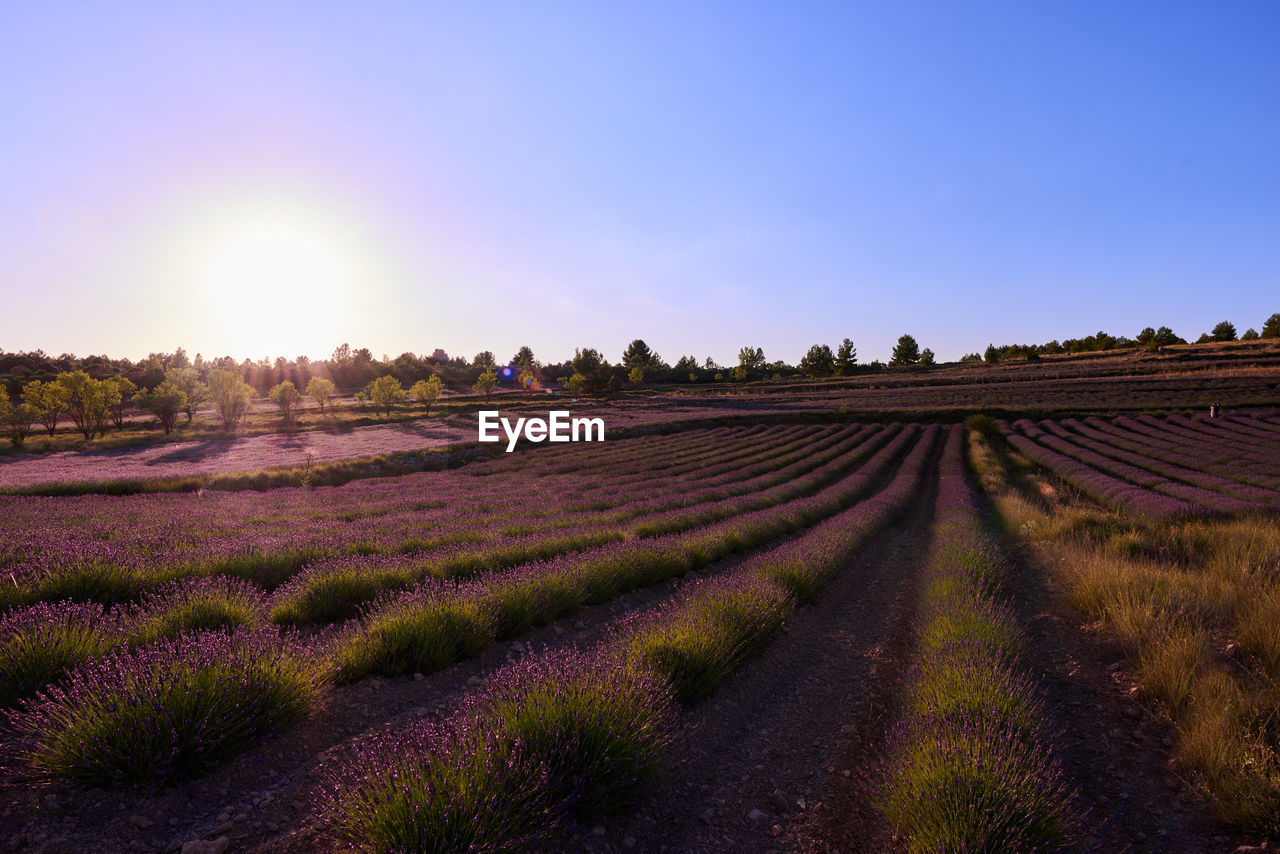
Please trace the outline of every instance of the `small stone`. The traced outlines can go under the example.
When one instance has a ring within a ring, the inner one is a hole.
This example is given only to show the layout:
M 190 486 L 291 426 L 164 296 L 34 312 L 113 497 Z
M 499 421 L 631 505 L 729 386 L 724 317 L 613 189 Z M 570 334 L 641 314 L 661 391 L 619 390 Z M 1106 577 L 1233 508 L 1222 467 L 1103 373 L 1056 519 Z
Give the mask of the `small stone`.
M 215 827 L 211 833 L 219 835 L 227 834 L 233 831 L 235 828 L 234 824 L 230 821 L 224 821 Z
M 141 829 L 145 829 L 151 826 L 152 823 L 150 819 L 141 815 L 133 815 L 128 818 L 129 823 Z
M 524 645 L 519 641 L 515 641 L 510 645 L 510 649 L 515 652 L 520 652 L 524 651 Z
M 755 822 L 765 817 L 765 813 L 757 808 L 753 808 L 750 812 L 747 817 L 750 821 Z
M 553 631 L 557 636 L 561 636 L 566 633 L 563 628 L 558 625 L 553 627 Z
M 270 832 L 278 832 L 280 827 L 278 823 L 274 822 L 266 822 L 265 825 L 266 829 Z
M 245 821 L 249 818 L 248 814 L 242 812 L 235 816 L 236 817 L 232 820 L 236 823 L 241 823 Z
M 472 675 L 474 676 L 468 677 L 467 684 L 471 686 L 476 686 L 481 684 L 481 680 L 479 676 Z
M 1140 708 L 1136 706 L 1131 706 L 1126 710 L 1126 714 L 1133 719 L 1137 719 L 1142 716 L 1142 712 Z
M 784 812 L 788 809 L 789 803 L 787 799 L 780 790 L 776 789 L 771 793 L 771 802 L 777 811 Z
M 177 826 L 181 821 L 175 817 L 168 819 L 168 824 L 171 826 Z
M 424 674 L 416 671 L 413 675 L 413 679 L 415 682 L 419 681 L 423 681 L 425 678 Z
M 586 623 L 580 620 L 574 623 L 573 626 L 574 629 L 579 631 L 587 629 Z
M 713 808 L 709 807 L 701 813 L 700 818 L 701 821 L 706 824 L 710 824 L 714 817 L 714 812 Z
M 213 840 L 193 840 L 182 844 L 181 854 L 225 854 L 230 844 L 228 837 L 223 836 Z

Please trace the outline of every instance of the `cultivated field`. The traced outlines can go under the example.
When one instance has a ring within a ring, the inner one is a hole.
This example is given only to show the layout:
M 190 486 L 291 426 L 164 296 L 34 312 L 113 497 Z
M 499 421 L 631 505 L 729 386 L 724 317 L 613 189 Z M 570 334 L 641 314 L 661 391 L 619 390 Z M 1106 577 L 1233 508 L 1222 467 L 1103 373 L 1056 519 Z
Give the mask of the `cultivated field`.
M 1277 759 L 1280 658 L 1280 419 L 1272 408 L 1224 416 L 1124 414 L 869 423 L 825 404 L 796 406 L 787 390 L 763 388 L 760 404 L 636 399 L 610 404 L 624 429 L 606 441 L 467 455 L 468 440 L 449 441 L 451 467 L 405 473 L 347 470 L 338 484 L 228 490 L 180 484 L 170 493 L 103 494 L 93 485 L 136 480 L 143 454 L 168 453 L 178 479 L 207 473 L 172 444 L 122 454 L 120 464 L 15 455 L 0 470 L 15 490 L 44 486 L 38 461 L 75 495 L 1 495 L 0 758 L 4 781 L 0 847 L 34 851 L 694 851 L 1227 850 L 1280 832 L 1280 764 Z M 322 462 L 368 456 L 321 431 L 309 446 Z M 228 440 L 227 457 L 261 467 L 254 448 L 280 436 Z M 429 438 L 430 423 L 411 421 L 383 431 Z M 1249 402 L 1274 393 L 1260 380 L 1241 393 Z

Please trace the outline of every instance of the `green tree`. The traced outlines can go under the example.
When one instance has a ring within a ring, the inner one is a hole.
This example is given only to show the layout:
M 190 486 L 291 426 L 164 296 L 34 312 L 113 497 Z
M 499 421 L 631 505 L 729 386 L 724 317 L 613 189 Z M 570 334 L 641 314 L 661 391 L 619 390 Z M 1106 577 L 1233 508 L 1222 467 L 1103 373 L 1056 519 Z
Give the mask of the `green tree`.
M 491 351 L 482 351 L 474 357 L 472 364 L 476 367 L 481 368 L 492 368 L 496 366 L 495 357 Z
M 156 416 L 165 434 L 171 434 L 177 418 L 186 407 L 186 393 L 173 381 L 165 379 L 155 389 L 138 393 L 136 400 L 140 407 Z
M 244 381 L 237 370 L 221 369 L 210 372 L 208 379 L 208 395 L 220 417 L 224 431 L 229 432 L 246 417 L 250 410 L 254 394 L 254 388 Z
M 853 375 L 857 362 L 857 352 L 853 342 L 847 336 L 838 347 L 835 356 L 834 367 L 836 375 L 843 376 Z
M 595 391 L 602 389 L 607 383 L 612 373 L 611 367 L 598 351 L 592 348 L 575 349 L 575 354 L 571 362 L 574 373 L 582 375 L 586 384 L 584 390 Z
M 312 377 L 305 388 L 306 394 L 314 399 L 322 414 L 329 404 L 336 387 L 331 380 L 321 377 Z
M 632 385 L 638 387 L 643 383 L 645 371 L 643 367 L 632 367 L 628 374 L 628 382 Z
M 644 369 L 649 368 L 656 359 L 656 355 L 642 339 L 635 339 L 629 344 L 624 352 L 622 360 L 623 366 L 629 370 L 637 368 Z
M 562 384 L 566 391 L 575 396 L 581 394 L 585 389 L 587 385 L 587 379 L 582 373 L 574 372 L 571 376 L 564 380 Z
M 511 364 L 520 367 L 534 367 L 538 364 L 530 347 L 526 346 L 521 346 L 511 360 Z
M 1167 326 L 1161 326 L 1156 331 L 1153 343 L 1158 346 L 1168 346 L 1176 344 L 1187 344 L 1185 340 L 1178 336 Z
M 1237 334 L 1234 325 L 1228 321 L 1223 321 L 1214 326 L 1210 334 L 1212 342 L 1225 342 L 1237 340 Z
M 801 360 L 798 366 L 800 371 L 813 378 L 830 375 L 835 370 L 835 358 L 829 346 L 825 344 L 816 344 L 811 346 L 806 354 Z
M 395 376 L 388 374 L 376 378 L 367 385 L 365 390 L 376 411 L 383 411 L 386 417 L 390 417 L 394 406 L 405 400 L 405 391 Z
M 208 397 L 208 387 L 200 378 L 198 371 L 191 367 L 175 367 L 165 371 L 165 380 L 170 382 L 172 386 L 183 391 L 186 398 L 183 409 L 187 416 L 188 424 L 193 420 L 194 413 L 205 401 Z
M 137 392 L 137 386 L 128 378 L 117 376 L 104 380 L 108 385 L 107 398 L 110 415 L 118 430 L 123 429 L 124 415 Z
M 1260 337 L 1259 333 L 1254 328 L 1249 328 L 1240 336 L 1240 340 L 1245 341 L 1254 340 L 1258 340 Z
M 904 334 L 899 339 L 893 350 L 889 364 L 893 366 L 908 366 L 916 364 L 920 358 L 919 348 L 915 339 L 910 334 Z
M 762 370 L 766 364 L 766 360 L 762 350 L 763 349 L 758 347 L 754 348 L 749 346 L 740 348 L 739 357 L 739 366 L 748 372 L 756 372 Z
M 38 415 L 36 408 L 27 402 L 12 404 L 6 391 L 0 386 L 0 425 L 7 434 L 13 447 L 21 447 Z
M 88 442 L 102 432 L 109 409 L 106 394 L 102 381 L 92 378 L 84 371 L 79 370 L 58 375 L 56 382 L 62 386 L 66 402 L 67 414 Z
M 920 352 L 918 365 L 926 367 L 934 366 L 936 364 L 935 355 L 931 349 L 926 348 Z M 1032 349 L 1028 354 L 1028 359 L 1038 358 L 1038 354 Z
M 1266 320 L 1260 333 L 1260 337 L 1265 339 L 1280 338 L 1280 313 L 1275 313 Z
M 37 380 L 29 383 L 22 390 L 23 401 L 33 407 L 37 415 L 37 419 L 46 429 L 50 437 L 54 434 L 58 420 L 66 410 L 65 389 L 55 381 L 44 382 Z
M 287 380 L 272 387 L 268 393 L 268 398 L 278 406 L 285 424 L 293 424 L 295 416 L 295 410 L 302 399 L 302 395 L 297 389 L 293 382 Z
M 482 395 L 486 403 L 488 402 L 492 393 L 499 383 L 496 372 L 492 367 L 488 367 L 482 372 L 473 385 L 473 389 L 478 393 Z
M 439 376 L 433 375 L 427 380 L 419 380 L 411 387 L 410 391 L 416 401 L 427 409 L 437 400 L 443 388 L 443 383 Z

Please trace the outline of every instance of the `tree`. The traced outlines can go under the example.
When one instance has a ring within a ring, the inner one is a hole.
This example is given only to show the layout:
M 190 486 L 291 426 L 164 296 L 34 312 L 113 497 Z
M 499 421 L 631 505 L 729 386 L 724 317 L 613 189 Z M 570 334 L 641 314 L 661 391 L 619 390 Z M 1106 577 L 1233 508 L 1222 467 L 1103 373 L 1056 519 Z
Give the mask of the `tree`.
M 30 404 L 25 402 L 14 405 L 10 401 L 6 391 L 0 386 L 0 425 L 8 435 L 12 445 L 19 448 L 23 443 L 38 415 L 36 408 Z
M 740 349 L 739 356 L 739 366 L 748 371 L 757 371 L 763 369 L 766 363 L 765 357 L 761 348 L 758 347 L 754 348 L 748 346 Z
M 496 363 L 492 352 L 487 350 L 476 354 L 472 362 L 474 366 L 482 368 L 490 368 L 495 367 Z
M 185 392 L 170 380 L 165 380 L 153 390 L 140 392 L 136 398 L 139 406 L 155 415 L 166 435 L 172 432 L 178 415 L 182 412 L 186 404 Z
M 1234 325 L 1228 321 L 1223 321 L 1214 326 L 1210 334 L 1212 342 L 1225 342 L 1237 340 L 1237 334 Z
M 623 366 L 629 370 L 637 368 L 644 369 L 650 367 L 655 360 L 655 355 L 645 342 L 641 339 L 635 339 L 629 344 L 624 352 L 622 360 Z
M 108 384 L 107 398 L 110 415 L 118 430 L 123 428 L 124 415 L 137 392 L 137 387 L 129 378 L 117 376 L 108 378 L 104 382 Z
M 486 403 L 487 403 L 493 390 L 497 387 L 498 381 L 496 373 L 491 365 L 483 371 L 474 383 L 473 388 L 476 392 L 482 395 Z
M 1280 313 L 1275 313 L 1266 320 L 1260 333 L 1260 337 L 1265 339 L 1280 338 Z
M 596 391 L 604 387 L 607 383 L 611 375 L 611 367 L 598 351 L 592 348 L 575 349 L 575 355 L 571 361 L 573 372 L 584 376 L 585 386 L 584 390 Z
M 631 385 L 639 387 L 643 383 L 645 371 L 642 367 L 633 367 L 628 374 L 628 381 Z
M 852 340 L 846 337 L 836 350 L 834 365 L 835 373 L 840 376 L 848 376 L 853 374 L 857 361 L 857 352 Z
M 527 346 L 521 346 L 511 360 L 511 364 L 520 367 L 533 367 L 537 365 L 532 349 Z
M 889 363 L 892 366 L 907 366 L 916 364 L 920 357 L 919 347 L 915 339 L 910 334 L 904 334 L 899 339 L 893 350 L 891 359 Z
M 302 395 L 297 389 L 293 382 L 287 380 L 272 387 L 268 393 L 268 398 L 277 405 L 280 410 L 285 423 L 291 425 L 294 421 L 294 411 L 302 399 Z
M 37 415 L 37 420 L 44 425 L 50 437 L 54 434 L 57 422 L 66 409 L 65 390 L 55 381 L 44 382 L 37 380 L 29 383 L 23 388 L 22 395 L 23 401 L 32 406 Z
M 321 377 L 311 377 L 305 389 L 306 394 L 314 399 L 320 411 L 323 412 L 329 404 L 335 389 L 334 383 L 329 379 Z
M 968 353 L 961 357 L 960 361 L 961 363 L 980 362 L 984 359 L 980 354 L 976 353 Z
M 926 348 L 920 352 L 919 361 L 919 365 L 926 367 L 934 366 L 936 364 L 935 355 L 931 349 Z M 1028 359 L 1035 359 L 1039 357 L 1032 349 L 1028 354 Z
M 835 358 L 829 346 L 825 344 L 816 344 L 811 346 L 806 354 L 801 360 L 798 366 L 800 371 L 813 378 L 830 375 L 835 370 Z
M 429 409 L 431 405 L 439 396 L 443 387 L 443 383 L 439 376 L 433 375 L 427 380 L 419 380 L 411 387 L 410 391 L 417 402 L 423 405 L 425 409 Z
M 1254 328 L 1249 328 L 1240 336 L 1240 340 L 1244 341 L 1253 340 L 1258 340 L 1260 337 L 1259 333 Z
M 238 371 L 230 369 L 221 369 L 210 372 L 208 379 L 208 395 L 220 417 L 224 431 L 228 432 L 247 416 L 255 393 L 253 387 L 243 381 Z
M 383 410 L 386 416 L 390 416 L 395 405 L 405 400 L 405 391 L 396 377 L 388 374 L 376 378 L 367 385 L 365 390 L 376 411 Z
M 194 368 L 188 367 L 171 368 L 165 372 L 165 380 L 171 382 L 173 386 L 183 391 L 186 397 L 186 401 L 183 408 L 187 416 L 188 423 L 192 422 L 194 413 L 208 397 L 208 386 L 200 380 L 199 374 Z
M 87 441 L 93 440 L 94 436 L 101 433 L 108 413 L 108 403 L 103 382 L 90 377 L 85 371 L 78 370 L 59 375 L 56 382 L 62 386 L 68 415 Z
M 562 382 L 562 384 L 569 393 L 576 396 L 586 388 L 587 380 L 583 374 L 576 372 Z
M 1149 349 L 1154 348 L 1155 344 L 1154 340 L 1156 335 L 1156 330 L 1152 327 L 1146 327 L 1138 333 L 1135 339 L 1137 343 Z

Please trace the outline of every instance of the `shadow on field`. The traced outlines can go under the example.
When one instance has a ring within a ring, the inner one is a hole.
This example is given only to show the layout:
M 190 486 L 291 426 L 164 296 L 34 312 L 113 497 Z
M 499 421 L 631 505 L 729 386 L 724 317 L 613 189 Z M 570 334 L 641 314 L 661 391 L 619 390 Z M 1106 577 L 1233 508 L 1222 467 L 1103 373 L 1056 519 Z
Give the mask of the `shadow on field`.
M 224 455 L 230 451 L 233 440 L 225 439 L 218 439 L 186 444 L 150 460 L 146 464 L 150 466 L 181 462 L 197 462 Z

